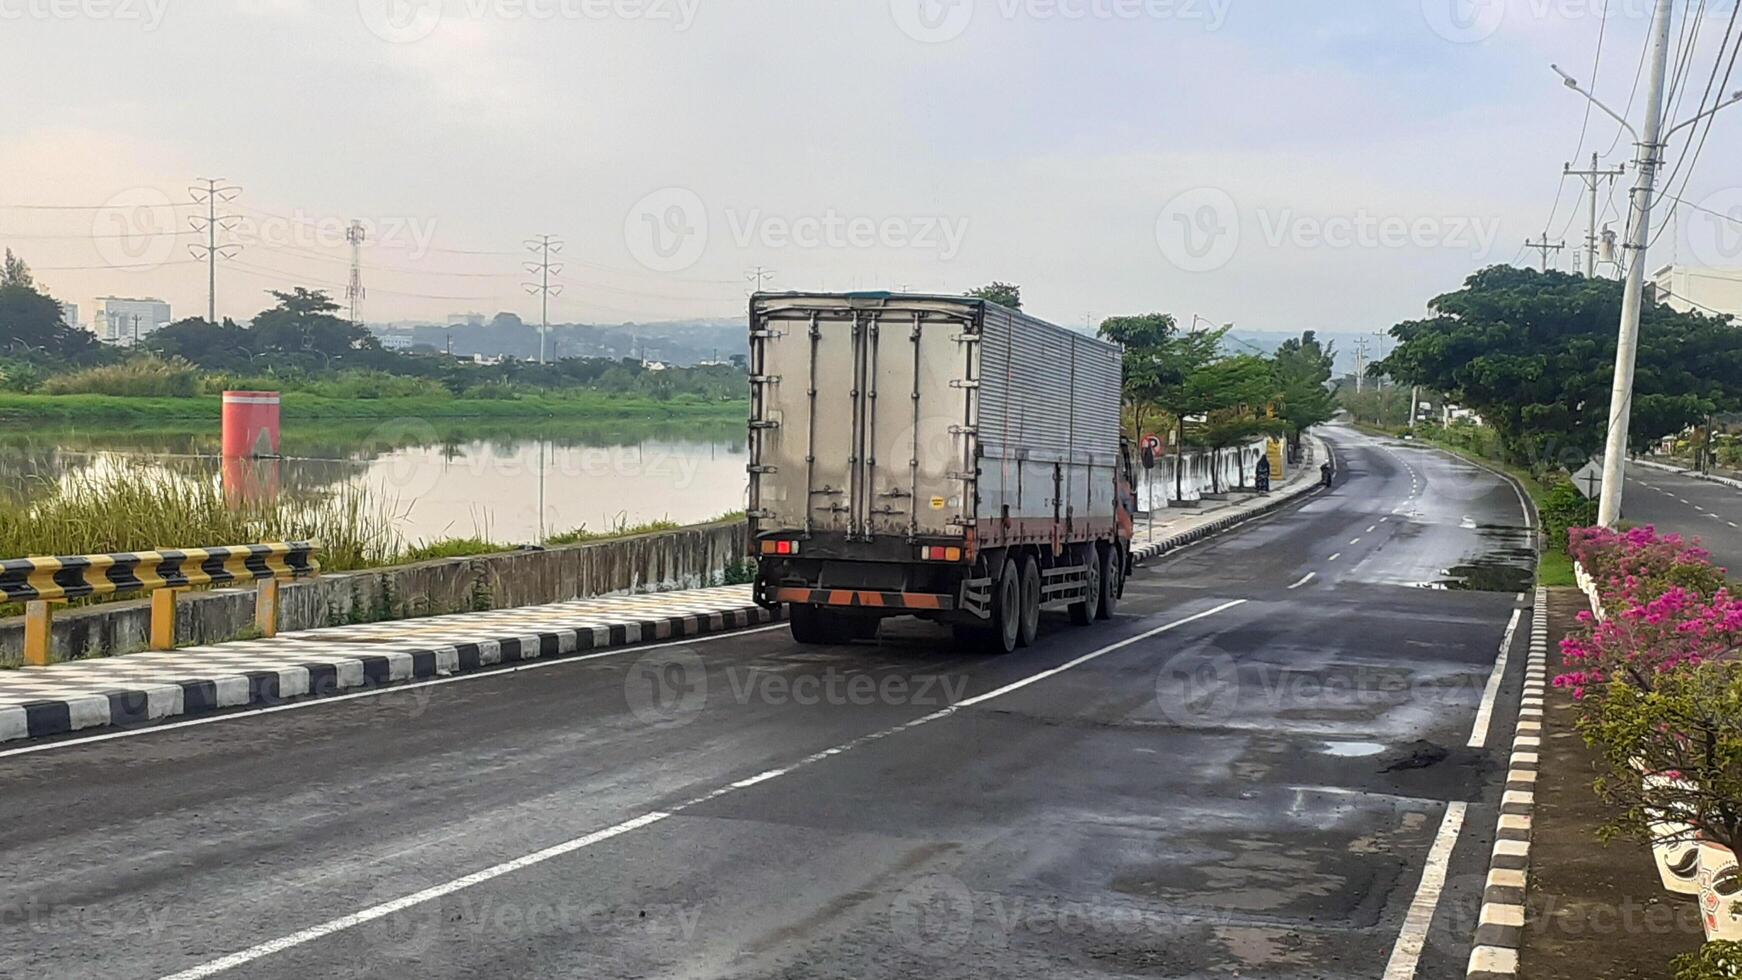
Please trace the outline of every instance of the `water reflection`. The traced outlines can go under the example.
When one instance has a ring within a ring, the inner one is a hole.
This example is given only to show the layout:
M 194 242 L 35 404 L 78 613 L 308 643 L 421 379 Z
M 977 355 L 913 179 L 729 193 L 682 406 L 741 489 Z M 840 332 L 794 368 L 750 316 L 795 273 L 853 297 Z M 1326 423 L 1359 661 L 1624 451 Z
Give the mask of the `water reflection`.
M 331 494 L 346 486 L 365 487 L 398 515 L 399 534 L 408 543 L 475 534 L 508 544 L 535 543 L 552 533 L 663 519 L 693 523 L 745 506 L 747 457 L 743 425 L 734 422 L 648 423 L 431 422 L 413 419 L 371 424 L 286 424 L 282 460 L 223 465 L 217 431 L 74 428 L 0 434 L 0 495 L 15 503 L 30 499 L 47 482 L 64 486 L 76 478 L 133 473 L 221 483 L 232 499 L 308 498 Z

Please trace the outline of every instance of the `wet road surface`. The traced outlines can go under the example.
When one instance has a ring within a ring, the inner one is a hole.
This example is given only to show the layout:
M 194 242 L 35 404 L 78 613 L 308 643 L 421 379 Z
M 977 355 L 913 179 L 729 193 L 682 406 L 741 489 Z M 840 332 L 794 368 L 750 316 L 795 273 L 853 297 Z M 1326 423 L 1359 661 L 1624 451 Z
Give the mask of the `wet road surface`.
M 1434 452 L 1332 429 L 1344 472 L 1336 489 L 1139 571 L 1117 622 L 1083 630 L 1050 616 L 1038 646 L 1004 659 L 954 653 L 929 626 L 892 623 L 881 644 L 807 650 L 776 628 L 371 698 L 0 758 L 0 811 L 13 829 L 0 848 L 0 975 L 139 977 L 1108 977 L 1462 977 L 1504 775 L 1529 613 L 1519 619 L 1524 517 L 1514 491 L 1489 474 Z M 1510 623 L 1517 631 L 1493 716 L 1478 712 Z M 1436 840 L 1451 849 L 1443 896 L 1423 876 Z M 1431 916 L 1431 928 L 1397 952 L 1411 906 Z
M 1623 502 L 1624 519 L 1631 524 L 1656 526 L 1661 531 L 1679 533 L 1690 538 L 1698 538 L 1720 566 L 1742 573 L 1742 501 L 1742 491 L 1722 484 L 1647 467 L 1634 465 L 1629 467 Z

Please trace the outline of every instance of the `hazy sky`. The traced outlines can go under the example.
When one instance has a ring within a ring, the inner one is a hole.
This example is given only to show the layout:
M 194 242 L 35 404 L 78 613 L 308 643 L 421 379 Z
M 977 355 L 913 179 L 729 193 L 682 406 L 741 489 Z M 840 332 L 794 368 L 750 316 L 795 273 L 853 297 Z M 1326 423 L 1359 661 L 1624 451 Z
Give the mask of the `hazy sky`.
M 1548 70 L 1554 61 L 1587 80 L 1603 33 L 1598 93 L 1623 109 L 1641 59 L 1649 0 L 1602 0 L 449 0 L 0 0 L 0 243 L 22 252 L 57 296 L 86 306 L 97 295 L 162 295 L 184 316 L 205 310 L 205 268 L 186 251 L 189 179 L 223 176 L 244 188 L 227 210 L 248 220 L 228 236 L 247 247 L 219 270 L 219 314 L 247 317 L 267 304 L 263 289 L 299 283 L 345 291 L 350 219 L 365 221 L 365 315 L 372 321 L 508 309 L 537 320 L 537 300 L 522 291 L 525 238 L 548 232 L 566 241 L 553 319 L 599 321 L 738 315 L 752 266 L 767 267 L 777 288 L 894 288 L 956 292 L 995 278 L 1021 283 L 1032 311 L 1062 322 L 1156 309 L 1259 329 L 1377 329 L 1409 316 L 1479 265 L 1520 259 L 1523 240 L 1545 230 L 1563 165 L 1578 149 L 1585 104 Z M 1685 198 L 1742 217 L 1742 107 L 1716 125 Z M 1742 228 L 1689 210 L 1651 259 L 1742 265 Z M 1684 105 L 1700 98 L 1734 0 L 1710 0 Z M 1565 186 L 1550 236 L 1582 240 L 1586 217 L 1574 180 Z M 1618 127 L 1593 115 L 1582 155 L 1611 150 Z M 1608 158 L 1632 155 L 1623 138 Z

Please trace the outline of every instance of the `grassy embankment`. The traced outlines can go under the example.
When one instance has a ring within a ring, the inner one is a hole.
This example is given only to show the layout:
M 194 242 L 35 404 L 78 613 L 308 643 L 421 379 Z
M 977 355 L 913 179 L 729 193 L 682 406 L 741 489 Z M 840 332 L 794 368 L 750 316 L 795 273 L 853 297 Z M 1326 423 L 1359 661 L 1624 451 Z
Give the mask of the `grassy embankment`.
M 1540 515 L 1548 512 L 1549 487 L 1527 469 L 1506 462 L 1500 458 L 1497 448 L 1492 442 L 1469 444 L 1445 438 L 1438 429 L 1423 428 L 1415 431 L 1415 438 L 1473 463 L 1504 472 L 1516 479 L 1525 488 Z M 1549 587 L 1576 586 L 1572 561 L 1563 547 L 1550 542 L 1539 556 L 1539 584 Z M 1356 428 L 1373 435 L 1395 437 L 1411 432 L 1406 428 L 1379 427 L 1356 422 Z
M 284 393 L 282 415 L 288 421 L 300 420 L 483 419 L 582 419 L 601 420 L 659 419 L 744 419 L 748 405 L 740 401 L 713 401 L 690 395 L 676 395 L 667 400 L 587 390 L 556 394 L 530 394 L 508 399 L 459 398 L 430 395 L 371 398 L 339 398 L 294 391 Z M 216 420 L 221 416 L 221 396 L 171 397 L 131 397 L 89 394 L 56 395 L 0 393 L 0 424 L 101 424 L 139 425 L 197 419 Z

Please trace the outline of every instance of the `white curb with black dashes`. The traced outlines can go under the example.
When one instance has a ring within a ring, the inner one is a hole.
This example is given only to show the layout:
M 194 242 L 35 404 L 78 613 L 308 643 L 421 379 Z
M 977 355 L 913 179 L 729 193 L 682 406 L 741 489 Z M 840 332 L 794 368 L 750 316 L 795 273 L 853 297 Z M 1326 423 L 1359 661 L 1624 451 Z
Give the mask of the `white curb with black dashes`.
M 1530 646 L 1515 736 L 1477 932 L 1467 971 L 1468 980 L 1509 980 L 1519 973 L 1519 954 L 1526 925 L 1526 903 L 1530 853 L 1547 684 L 1547 589 L 1536 589 Z

